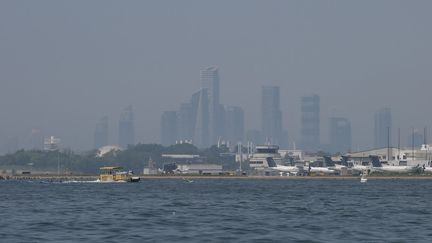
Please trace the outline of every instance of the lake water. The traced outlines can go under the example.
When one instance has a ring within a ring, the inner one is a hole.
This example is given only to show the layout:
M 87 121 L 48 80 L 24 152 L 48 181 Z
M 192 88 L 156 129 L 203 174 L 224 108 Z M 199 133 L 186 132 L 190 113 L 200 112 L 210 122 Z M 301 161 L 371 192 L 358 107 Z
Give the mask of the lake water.
M 432 242 L 432 180 L 370 180 L 364 185 L 357 180 L 341 180 L 219 179 L 196 179 L 191 183 L 178 179 L 147 179 L 137 183 L 46 183 L 38 181 L 0 181 L 0 242 L 146 242 L 150 241 L 163 242 L 266 242 L 270 241 L 287 242 Z

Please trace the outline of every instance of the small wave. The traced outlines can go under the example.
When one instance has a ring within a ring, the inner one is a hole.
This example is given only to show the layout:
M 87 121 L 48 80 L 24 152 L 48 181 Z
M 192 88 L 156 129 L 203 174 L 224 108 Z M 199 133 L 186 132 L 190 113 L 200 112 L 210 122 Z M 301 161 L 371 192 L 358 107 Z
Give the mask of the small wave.
M 80 181 L 74 180 L 62 181 L 61 183 L 69 184 L 72 183 L 124 183 L 127 181 L 101 181 L 98 179 L 99 180 L 85 181 Z

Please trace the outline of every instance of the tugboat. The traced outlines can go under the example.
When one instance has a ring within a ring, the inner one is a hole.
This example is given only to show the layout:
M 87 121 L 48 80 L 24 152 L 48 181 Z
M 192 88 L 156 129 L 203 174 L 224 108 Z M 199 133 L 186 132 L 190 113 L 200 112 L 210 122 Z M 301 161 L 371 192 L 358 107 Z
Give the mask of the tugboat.
M 104 182 L 139 182 L 141 177 L 135 176 L 134 177 L 132 171 L 125 171 L 121 170 L 124 168 L 120 167 L 109 166 L 105 167 L 101 167 L 100 170 L 101 172 L 99 176 L 99 181 Z

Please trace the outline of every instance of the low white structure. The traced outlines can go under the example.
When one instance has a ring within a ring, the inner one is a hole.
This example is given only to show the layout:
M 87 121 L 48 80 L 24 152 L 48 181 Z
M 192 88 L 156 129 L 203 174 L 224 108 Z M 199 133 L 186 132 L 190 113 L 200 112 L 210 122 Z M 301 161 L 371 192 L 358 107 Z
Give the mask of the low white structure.
M 356 162 L 360 162 L 368 160 L 369 156 L 377 156 L 381 161 L 386 162 L 390 165 L 395 165 L 422 166 L 423 164 L 427 165 L 432 158 L 431 152 L 428 145 L 424 145 L 420 148 L 393 148 L 395 147 L 374 149 L 362 151 L 348 153 L 346 154 L 352 161 Z
M 185 174 L 190 174 L 209 175 L 218 175 L 222 173 L 222 165 L 210 164 L 178 164 L 177 166 L 176 173 Z

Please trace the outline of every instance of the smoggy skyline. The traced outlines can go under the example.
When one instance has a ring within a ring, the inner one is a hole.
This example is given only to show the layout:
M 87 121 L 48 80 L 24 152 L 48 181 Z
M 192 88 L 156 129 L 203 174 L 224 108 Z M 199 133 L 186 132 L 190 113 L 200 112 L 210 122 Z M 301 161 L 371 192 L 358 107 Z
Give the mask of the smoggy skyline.
M 245 113 L 245 129 L 261 129 L 261 86 L 279 85 L 283 127 L 288 132 L 290 142 L 300 143 L 300 102 L 303 95 L 316 94 L 320 95 L 321 115 L 321 143 L 328 141 L 328 118 L 334 116 L 348 117 L 351 121 L 353 150 L 373 147 L 374 113 L 384 107 L 391 107 L 394 142 L 397 137 L 397 128 L 401 127 L 402 143 L 406 141 L 412 126 L 421 130 L 426 126 L 432 131 L 432 115 L 430 111 L 432 80 L 432 33 L 428 24 L 432 22 L 431 1 L 212 1 L 0 1 L 0 146 L 10 137 L 18 137 L 21 146 L 33 128 L 40 128 L 45 136 L 53 135 L 62 139 L 64 146 L 84 150 L 92 148 L 96 123 L 104 116 L 109 116 L 109 143 L 116 143 L 118 124 L 121 112 L 129 105 L 134 106 L 135 142 L 159 142 L 161 112 L 168 110 L 177 110 L 180 104 L 188 101 L 193 93 L 200 89 L 200 69 L 218 65 L 220 78 L 220 103 L 242 107 Z

